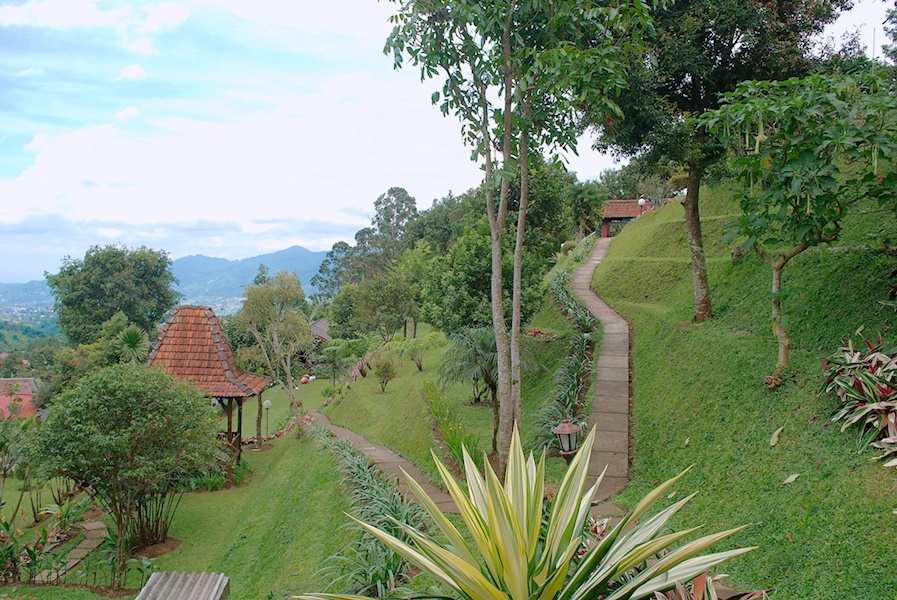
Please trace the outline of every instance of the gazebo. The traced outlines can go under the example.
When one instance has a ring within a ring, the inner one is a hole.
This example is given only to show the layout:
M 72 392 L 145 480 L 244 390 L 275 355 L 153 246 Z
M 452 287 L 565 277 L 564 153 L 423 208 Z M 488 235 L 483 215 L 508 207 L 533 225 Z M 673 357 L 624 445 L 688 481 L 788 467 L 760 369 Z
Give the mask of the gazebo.
M 191 383 L 219 402 L 227 416 L 227 429 L 226 440 L 235 450 L 237 463 L 239 463 L 242 443 L 242 404 L 248 397 L 259 396 L 270 382 L 270 378 L 237 368 L 234 353 L 228 342 L 217 317 L 211 307 L 183 305 L 178 307 L 162 327 L 159 338 L 147 361 L 148 366 L 160 365 L 172 376 Z M 233 415 L 235 406 L 237 414 L 237 429 L 233 432 Z

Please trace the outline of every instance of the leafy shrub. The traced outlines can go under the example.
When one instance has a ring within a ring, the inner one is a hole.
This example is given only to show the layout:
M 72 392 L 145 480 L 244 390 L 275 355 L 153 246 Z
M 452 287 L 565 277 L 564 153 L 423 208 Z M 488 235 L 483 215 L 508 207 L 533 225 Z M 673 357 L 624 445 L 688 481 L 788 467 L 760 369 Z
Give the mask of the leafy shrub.
M 832 421 L 843 420 L 842 432 L 852 425 L 859 425 L 863 448 L 870 445 L 885 451 L 878 459 L 883 459 L 897 453 L 897 350 L 887 353 L 881 352 L 881 339 L 875 345 L 863 339 L 868 351 L 865 355 L 854 348 L 852 340 L 840 348 L 833 357 L 823 363 L 823 367 L 829 374 L 823 387 L 826 392 L 835 393 L 843 406 L 832 416 Z M 887 467 L 897 467 L 897 457 L 883 464 Z
M 666 527 L 675 514 L 693 498 L 693 493 L 650 517 L 645 513 L 684 475 L 685 471 L 654 489 L 602 537 L 582 537 L 597 486 L 587 486 L 589 459 L 595 435 L 593 430 L 573 460 L 545 515 L 545 456 L 537 463 L 532 454 L 525 458 L 515 428 L 503 485 L 487 463 L 484 477 L 469 459 L 465 461 L 468 486 L 464 490 L 442 463 L 436 464 L 459 509 L 465 528 L 460 530 L 413 480 L 408 483 L 441 533 L 438 538 L 404 524 L 403 533 L 412 539 L 411 543 L 372 523 L 362 523 L 365 529 L 452 591 L 448 597 L 479 598 L 554 598 L 565 600 L 600 598 L 619 600 L 654 597 L 676 587 L 676 582 L 690 582 L 711 568 L 755 548 L 739 548 L 701 556 L 702 551 L 741 531 L 743 527 L 708 535 L 670 549 L 696 529 L 669 532 Z M 305 595 L 300 598 L 323 598 L 319 595 Z
M 599 322 L 595 316 L 570 292 L 570 284 L 572 276 L 570 270 L 559 269 L 549 283 L 549 290 L 554 300 L 565 315 L 580 332 L 587 333 L 595 330 Z
M 234 484 L 236 487 L 242 486 L 245 480 L 249 473 L 249 468 L 248 463 L 244 460 L 233 468 L 232 476 Z
M 564 242 L 561 246 L 561 250 L 560 251 L 562 255 L 566 255 L 572 251 L 577 247 L 578 243 L 572 240 L 569 240 Z
M 585 428 L 587 424 L 586 404 L 593 371 L 592 364 L 594 345 L 590 334 L 580 334 L 572 337 L 569 344 L 569 351 L 565 364 L 555 372 L 555 390 L 553 396 L 540 412 L 538 418 L 537 445 L 548 448 L 557 444 L 557 437 L 550 431 L 565 419 L 576 425 Z
M 382 393 L 385 393 L 385 390 L 388 383 L 397 376 L 397 370 L 394 362 L 389 356 L 381 356 L 373 366 L 373 371 L 374 375 L 378 380 L 380 384 Z
M 592 233 L 584 238 L 573 252 L 573 258 L 575 262 L 582 263 L 589 258 L 597 240 L 596 234 Z
M 446 397 L 440 392 L 434 384 L 428 381 L 423 384 L 423 393 L 429 405 L 431 413 L 440 430 L 451 457 L 458 466 L 463 465 L 463 451 L 464 447 L 468 448 L 478 466 L 482 466 L 482 456 L 479 450 L 477 436 L 464 428 L 457 413 L 453 408 Z

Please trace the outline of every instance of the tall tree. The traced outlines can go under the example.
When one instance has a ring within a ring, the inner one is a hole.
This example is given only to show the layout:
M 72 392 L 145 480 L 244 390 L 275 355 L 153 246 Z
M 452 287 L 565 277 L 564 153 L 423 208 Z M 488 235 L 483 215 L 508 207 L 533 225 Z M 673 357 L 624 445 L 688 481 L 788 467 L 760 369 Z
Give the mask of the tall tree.
M 156 325 L 177 302 L 181 295 L 171 287 L 178 282 L 171 272 L 171 261 L 167 253 L 143 247 L 131 250 L 125 246 L 108 245 L 104 247 L 92 246 L 81 260 L 66 256 L 59 272 L 55 274 L 44 273 L 55 299 L 55 307 L 60 328 L 73 344 L 87 344 L 97 340 L 103 323 L 120 311 L 132 322 L 144 330 L 153 331 Z
M 406 246 L 406 236 L 408 225 L 417 215 L 417 211 L 415 198 L 411 197 L 406 190 L 400 187 L 392 187 L 374 202 L 375 214 L 372 220 L 372 225 L 375 230 L 374 240 L 378 253 L 378 260 L 381 264 L 379 269 L 383 270 L 395 260 Z
M 571 218 L 575 224 L 577 239 L 581 239 L 588 232 L 594 231 L 600 226 L 602 218 L 601 210 L 609 196 L 607 188 L 596 181 L 576 182 L 567 189 L 567 204 Z
M 81 380 L 77 387 L 63 394 L 25 449 L 31 463 L 39 465 L 45 477 L 60 476 L 66 477 L 89 489 L 111 515 L 117 530 L 113 588 L 119 588 L 130 550 L 128 544 L 134 518 L 138 518 L 141 501 L 148 496 L 179 494 L 177 483 L 213 465 L 218 449 L 215 433 L 215 419 L 207 400 L 197 388 L 173 379 L 163 371 L 132 364 L 119 364 L 91 374 Z
M 295 397 L 294 370 L 300 366 L 302 357 L 313 349 L 313 335 L 304 313 L 305 297 L 301 284 L 295 273 L 284 270 L 258 284 L 245 286 L 242 307 L 234 318 L 234 326 L 238 329 L 251 334 L 256 343 L 255 349 L 267 368 L 268 373 L 286 392 L 295 414 L 299 415 L 299 405 Z
M 618 41 L 647 23 L 647 5 L 639 0 L 627 0 L 610 7 L 583 0 L 519 2 L 461 2 L 445 0 L 393 0 L 399 4 L 394 29 L 387 42 L 387 51 L 391 51 L 399 68 L 407 55 L 426 78 L 444 75 L 442 91 L 432 97 L 445 113 L 453 112 L 461 120 L 463 139 L 474 147 L 473 159 L 483 161 L 485 203 L 491 238 L 491 292 L 492 318 L 498 352 L 498 373 L 501 414 L 499 466 L 503 473 L 515 422 L 520 420 L 520 334 L 522 259 L 529 194 L 529 148 L 573 146 L 576 135 L 571 101 L 574 95 L 587 94 L 591 103 L 609 102 L 608 97 L 624 84 L 617 56 Z M 517 177 L 521 180 L 514 249 L 510 332 L 507 326 L 502 284 L 503 246 L 511 181 Z
M 897 153 L 897 99 L 892 81 L 868 75 L 856 76 L 815 76 L 783 82 L 745 82 L 725 98 L 723 108 L 706 114 L 704 124 L 739 144 L 742 155 L 734 164 L 745 189 L 737 194 L 744 215 L 730 225 L 732 236 L 741 238 L 746 249 L 753 249 L 772 269 L 772 321 L 779 348 L 776 370 L 781 373 L 787 366 L 791 342 L 784 326 L 782 299 L 787 295 L 782 286 L 782 270 L 793 258 L 811 247 L 837 240 L 842 221 L 851 206 L 864 198 L 897 207 L 897 174 L 893 167 Z M 745 138 L 754 140 L 746 149 L 742 144 Z
M 721 94 L 732 91 L 739 81 L 781 79 L 807 74 L 812 65 L 810 54 L 812 37 L 836 18 L 839 10 L 850 8 L 853 0 L 676 0 L 662 4 L 654 14 L 654 35 L 648 39 L 647 57 L 641 49 L 631 50 L 629 61 L 629 87 L 615 100 L 622 112 L 607 111 L 603 106 L 589 108 L 588 121 L 601 131 L 596 147 L 606 149 L 610 148 L 627 155 L 641 155 L 651 162 L 673 160 L 685 167 L 688 177 L 685 201 L 685 223 L 691 255 L 695 305 L 694 320 L 698 322 L 713 317 L 699 212 L 699 187 L 707 168 L 724 155 L 724 146 L 695 121 L 702 113 L 718 108 Z

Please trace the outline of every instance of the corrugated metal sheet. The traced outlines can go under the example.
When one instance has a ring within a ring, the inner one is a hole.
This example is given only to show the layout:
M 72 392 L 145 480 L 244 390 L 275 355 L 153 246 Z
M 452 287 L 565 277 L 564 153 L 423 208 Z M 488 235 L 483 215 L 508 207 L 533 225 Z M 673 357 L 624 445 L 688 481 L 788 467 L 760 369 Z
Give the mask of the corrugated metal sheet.
M 135 600 L 223 600 L 229 596 L 229 578 L 221 574 L 211 573 L 193 573 L 159 572 L 153 574 Z

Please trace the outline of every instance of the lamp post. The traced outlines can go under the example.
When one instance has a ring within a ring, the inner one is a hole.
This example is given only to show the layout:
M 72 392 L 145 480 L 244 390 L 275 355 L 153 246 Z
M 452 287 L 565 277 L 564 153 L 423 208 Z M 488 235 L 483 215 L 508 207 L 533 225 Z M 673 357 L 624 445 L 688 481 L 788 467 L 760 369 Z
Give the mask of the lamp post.
M 263 402 L 263 406 L 266 412 L 265 414 L 266 416 L 265 435 L 266 439 L 268 437 L 269 411 L 271 404 L 271 400 L 266 400 Z
M 576 454 L 578 443 L 578 435 L 582 428 L 575 425 L 564 419 L 558 426 L 552 429 L 552 433 L 557 434 L 560 447 L 560 453 L 568 465 Z
M 638 204 L 640 208 L 640 215 L 643 214 L 645 203 L 646 205 L 646 200 L 644 195 L 642 195 L 638 200 Z

